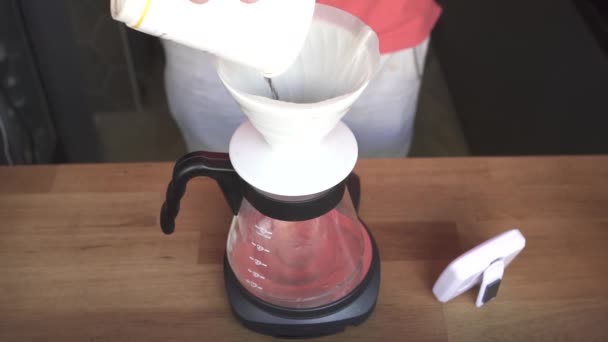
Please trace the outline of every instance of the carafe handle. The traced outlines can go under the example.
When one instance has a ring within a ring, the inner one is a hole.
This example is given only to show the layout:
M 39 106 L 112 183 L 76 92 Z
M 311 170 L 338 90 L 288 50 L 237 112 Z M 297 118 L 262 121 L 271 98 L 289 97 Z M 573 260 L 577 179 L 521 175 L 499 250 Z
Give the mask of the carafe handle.
M 175 165 L 171 182 L 169 183 L 166 194 L 166 199 L 161 208 L 160 223 L 162 230 L 165 234 L 170 234 L 174 232 L 175 226 L 175 220 L 178 214 L 180 206 L 180 202 L 185 192 L 187 183 L 190 179 L 200 176 L 206 176 L 215 179 L 219 185 L 227 201 L 235 215 L 238 213 L 243 196 L 243 184 L 241 179 L 233 168 L 227 153 L 217 153 L 201 151 L 187 154 L 178 160 Z

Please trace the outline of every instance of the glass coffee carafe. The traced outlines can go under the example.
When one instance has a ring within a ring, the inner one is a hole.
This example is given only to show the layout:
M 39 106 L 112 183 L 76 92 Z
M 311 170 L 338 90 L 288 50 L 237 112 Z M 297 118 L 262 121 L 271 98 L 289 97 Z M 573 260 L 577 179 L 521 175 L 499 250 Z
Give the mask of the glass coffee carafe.
M 256 189 L 241 179 L 232 167 L 228 154 L 204 152 L 194 152 L 183 157 L 176 164 L 161 213 L 161 227 L 167 235 L 173 232 L 180 200 L 190 179 L 197 176 L 209 176 L 217 181 L 235 215 L 228 234 L 226 254 L 226 278 L 229 296 L 234 287 L 238 288 L 240 299 L 262 308 L 270 309 L 276 315 L 296 315 L 337 310 L 352 302 L 380 271 L 370 272 L 370 267 L 379 268 L 374 244 L 369 232 L 359 219 L 356 210 L 358 198 L 358 179 L 353 175 L 337 185 L 321 193 L 304 196 L 277 196 Z M 350 191 L 357 197 L 353 202 Z M 233 307 L 241 304 L 232 302 Z

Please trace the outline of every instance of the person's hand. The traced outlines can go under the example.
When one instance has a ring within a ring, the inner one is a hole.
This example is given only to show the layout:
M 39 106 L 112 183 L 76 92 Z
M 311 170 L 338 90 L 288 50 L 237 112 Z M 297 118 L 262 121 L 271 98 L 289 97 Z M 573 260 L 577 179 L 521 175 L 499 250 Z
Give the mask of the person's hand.
M 191 2 L 199 4 L 205 3 L 209 1 L 210 0 L 191 0 Z M 253 3 L 259 1 L 257 0 L 241 0 L 241 2 L 249 3 Z

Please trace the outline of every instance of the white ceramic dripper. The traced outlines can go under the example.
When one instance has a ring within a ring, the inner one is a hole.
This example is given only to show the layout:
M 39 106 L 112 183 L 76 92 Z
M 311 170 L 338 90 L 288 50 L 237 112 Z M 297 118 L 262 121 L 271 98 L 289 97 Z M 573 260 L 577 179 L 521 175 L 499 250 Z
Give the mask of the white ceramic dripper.
M 271 79 L 280 100 L 274 100 L 267 80 L 257 71 L 226 60 L 219 60 L 218 73 L 222 81 L 254 126 L 274 150 L 309 149 L 320 143 L 327 134 L 335 127 L 361 94 L 378 69 L 380 59 L 378 39 L 374 31 L 357 18 L 341 10 L 329 6 L 317 4 L 310 29 L 302 50 L 296 60 L 287 71 Z
M 279 99 L 275 101 L 268 82 L 259 72 L 225 60 L 218 61 L 218 73 L 222 81 L 248 118 L 236 131 L 232 137 L 229 149 L 230 157 L 233 167 L 242 178 L 259 191 L 276 196 L 306 196 L 320 193 L 343 181 L 352 171 L 356 163 L 358 152 L 356 140 L 352 132 L 341 120 L 361 94 L 378 69 L 380 61 L 378 38 L 374 32 L 356 17 L 333 7 L 317 4 L 308 36 L 297 59 L 286 72 L 271 79 Z

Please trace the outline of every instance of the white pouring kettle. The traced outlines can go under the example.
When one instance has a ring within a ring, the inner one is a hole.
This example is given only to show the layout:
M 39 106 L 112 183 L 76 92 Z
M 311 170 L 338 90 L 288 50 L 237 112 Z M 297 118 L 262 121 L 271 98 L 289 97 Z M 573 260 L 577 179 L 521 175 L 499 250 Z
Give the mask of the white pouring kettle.
M 312 19 L 316 0 L 260 0 L 254 3 L 245 3 L 239 0 L 212 0 L 202 4 L 195 4 L 188 0 L 111 0 L 111 11 L 113 18 L 136 30 L 211 53 L 221 58 L 242 64 L 257 70 L 267 77 L 274 77 L 284 72 L 296 59 L 305 41 Z

